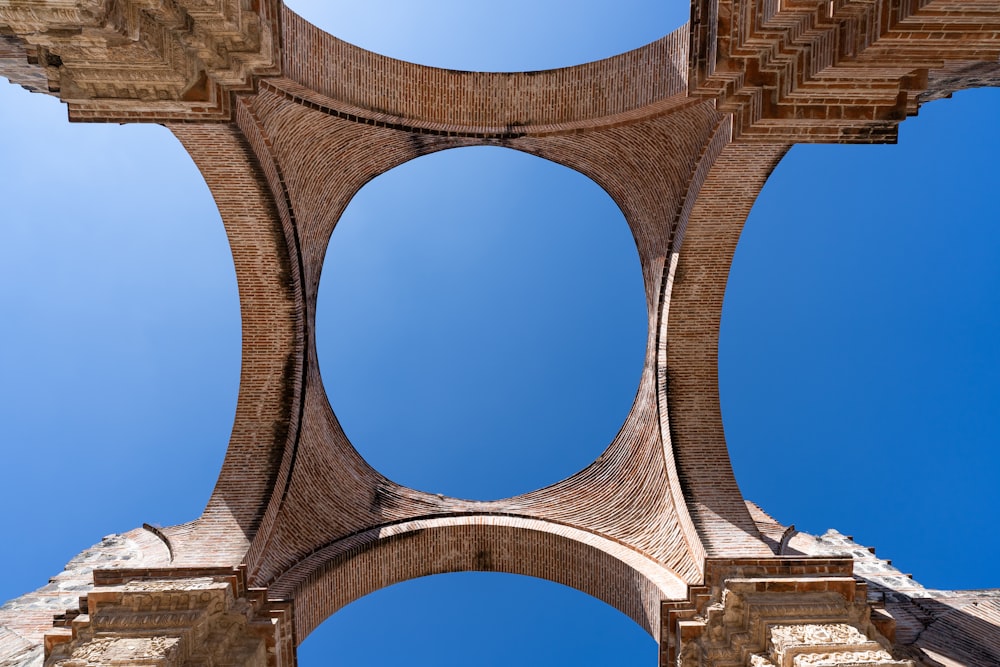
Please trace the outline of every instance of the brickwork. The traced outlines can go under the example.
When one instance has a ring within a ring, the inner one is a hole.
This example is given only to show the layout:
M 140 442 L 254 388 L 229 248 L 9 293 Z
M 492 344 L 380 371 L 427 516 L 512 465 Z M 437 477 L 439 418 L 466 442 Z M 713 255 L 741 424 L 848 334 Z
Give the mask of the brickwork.
M 267 177 L 245 139 L 235 127 L 218 124 L 177 124 L 170 127 L 195 161 L 214 196 L 227 232 L 236 270 L 242 316 L 242 368 L 234 428 L 218 482 L 203 516 L 192 524 L 163 529 L 173 546 L 177 564 L 236 565 L 242 560 L 252 536 L 262 521 L 276 482 L 288 467 L 298 431 L 295 398 L 301 394 L 303 319 L 300 284 L 279 210 L 280 200 L 272 200 Z
M 217 485 L 203 515 L 192 523 L 139 533 L 153 570 L 114 560 L 102 570 L 71 575 L 88 598 L 77 611 L 57 583 L 0 609 L 0 661 L 40 662 L 44 626 L 61 615 L 46 644 L 50 664 L 103 664 L 147 653 L 163 664 L 216 663 L 224 645 L 245 664 L 292 664 L 292 647 L 340 607 L 376 589 L 411 578 L 459 569 L 530 574 L 577 587 L 626 613 L 661 642 L 663 665 L 855 664 L 900 666 L 944 658 L 982 665 L 998 653 L 998 598 L 964 593 L 925 594 L 833 534 L 814 539 L 781 525 L 742 498 L 730 465 L 721 421 L 717 376 L 718 328 L 729 267 L 744 221 L 771 171 L 792 144 L 801 141 L 893 141 L 898 123 L 925 101 L 965 87 L 1000 84 L 1000 10 L 993 0 L 851 1 L 695 0 L 690 24 L 645 47 L 595 63 L 534 73 L 469 73 L 413 65 L 359 49 L 319 30 L 276 2 L 137 2 L 0 0 L 0 74 L 28 88 L 61 96 L 75 121 L 133 120 L 166 123 L 190 153 L 215 197 L 232 247 L 243 319 L 243 365 L 233 434 Z M 648 336 L 644 369 L 634 404 L 621 430 L 598 459 L 570 479 L 517 497 L 485 502 L 444 497 L 392 483 L 360 457 L 336 420 L 319 376 L 314 329 L 316 294 L 327 244 L 343 210 L 365 182 L 407 161 L 439 150 L 474 145 L 505 146 L 557 162 L 591 177 L 620 205 L 636 241 L 646 289 Z M 144 595 L 161 596 L 162 607 L 185 621 L 168 632 Z
M 649 45 L 609 59 L 578 66 L 540 72 L 518 73 L 460 72 L 417 65 L 375 54 L 334 38 L 286 9 L 281 23 L 285 42 L 283 75 L 322 96 L 346 112 L 409 128 L 444 133 L 517 136 L 526 133 L 536 134 L 559 127 L 582 129 L 593 123 L 619 122 L 662 109 L 681 101 L 686 90 L 687 30 L 685 26 Z
M 761 187 L 787 148 L 784 144 L 763 147 L 731 143 L 722 149 L 703 177 L 696 200 L 673 247 L 665 301 L 669 301 L 669 318 L 665 323 L 664 389 L 667 406 L 667 445 L 674 455 L 679 483 L 687 489 L 687 505 L 705 545 L 707 555 L 758 555 L 766 549 L 741 499 L 728 459 L 721 417 L 717 373 L 718 332 L 728 268 L 744 222 Z
M 333 611 L 375 590 L 419 576 L 458 571 L 505 571 L 547 579 L 584 591 L 623 611 L 651 634 L 657 637 L 660 600 L 685 596 L 686 584 L 659 563 L 613 541 L 564 525 L 515 517 L 483 515 L 419 520 L 386 526 L 351 536 L 303 559 L 271 588 L 273 594 L 284 594 L 296 600 L 296 633 L 304 637 Z

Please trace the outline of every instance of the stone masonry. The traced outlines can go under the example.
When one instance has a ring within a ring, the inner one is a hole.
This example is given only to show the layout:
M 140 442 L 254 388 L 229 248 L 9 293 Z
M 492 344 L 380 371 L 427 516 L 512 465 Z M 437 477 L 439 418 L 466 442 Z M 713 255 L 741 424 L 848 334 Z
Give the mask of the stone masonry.
M 773 168 L 794 142 L 894 142 L 898 124 L 925 102 L 971 86 L 1000 85 L 1000 5 L 994 0 L 693 0 L 690 23 L 649 45 L 596 63 L 530 74 L 456 72 L 403 63 L 350 45 L 308 23 L 275 0 L 0 0 L 0 75 L 31 90 L 62 98 L 73 121 L 162 123 L 173 131 L 201 170 L 222 215 L 235 262 L 243 322 L 243 367 L 233 433 L 217 486 L 202 516 L 191 523 L 106 538 L 44 587 L 0 608 L 0 665 L 292 665 L 295 646 L 336 610 L 376 589 L 419 576 L 467 569 L 527 574 L 569 585 L 605 601 L 633 618 L 660 643 L 663 666 L 1000 665 L 1000 593 L 927 591 L 837 532 L 814 538 L 780 525 L 741 497 L 729 462 L 719 408 L 716 353 L 723 294 L 732 256 L 746 216 Z M 362 184 L 404 162 L 438 150 L 471 145 L 505 146 L 552 160 L 591 177 L 618 202 L 636 239 L 647 297 L 649 335 L 639 392 L 624 426 L 602 455 L 583 471 L 550 487 L 505 500 L 467 502 L 393 484 L 359 456 L 337 423 L 319 380 L 314 333 L 314 306 L 325 247 L 342 211 Z

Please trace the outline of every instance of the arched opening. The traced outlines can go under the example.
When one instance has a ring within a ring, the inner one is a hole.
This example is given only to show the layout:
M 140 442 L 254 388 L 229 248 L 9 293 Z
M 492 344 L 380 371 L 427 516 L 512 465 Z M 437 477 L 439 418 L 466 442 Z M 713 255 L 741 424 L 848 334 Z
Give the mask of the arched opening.
M 959 91 L 953 99 L 930 103 L 902 124 L 896 146 L 795 146 L 771 176 L 750 216 L 732 266 L 722 320 L 719 361 L 724 420 L 733 463 L 744 494 L 784 522 L 819 535 L 830 527 L 851 534 L 927 586 L 962 589 L 996 585 L 992 554 L 999 545 L 988 509 L 1000 506 L 1000 487 L 996 485 L 1000 363 L 996 342 L 1000 327 L 998 252 L 1000 248 L 1000 212 L 995 198 L 997 137 L 982 126 L 982 117 L 1000 103 L 1000 89 Z M 971 536 L 976 536 L 975 549 L 963 548 Z
M 4 138 L 0 191 L 4 204 L 0 250 L 0 308 L 4 322 L 0 352 L 0 420 L 3 424 L 4 481 L 0 488 L 0 530 L 17 548 L 2 549 L 0 563 L 7 573 L 0 590 L 2 601 L 37 588 L 60 571 L 70 558 L 110 533 L 128 531 L 146 522 L 165 526 L 191 520 L 201 513 L 216 480 L 233 423 L 240 369 L 240 312 L 232 257 L 216 207 L 197 169 L 167 129 L 157 126 L 68 124 L 64 105 L 54 98 L 31 94 L 4 81 L 0 86 L 0 125 Z
M 564 584 L 606 602 L 632 619 L 650 635 L 658 639 L 661 628 L 661 602 L 686 598 L 688 585 L 678 575 L 651 558 L 616 541 L 560 523 L 506 515 L 479 514 L 416 520 L 383 525 L 331 542 L 293 565 L 268 585 L 269 593 L 277 599 L 294 599 L 296 603 L 295 630 L 299 642 L 305 640 L 321 623 L 344 607 L 384 587 L 430 575 L 458 572 L 492 572 L 524 575 Z
M 640 47 L 662 37 L 688 21 L 690 4 L 678 1 L 626 0 L 617 3 L 596 2 L 568 5 L 564 3 L 516 0 L 499 7 L 449 0 L 421 4 L 418 10 L 404 0 L 394 0 L 374 6 L 365 4 L 335 5 L 317 0 L 295 0 L 286 4 L 294 11 L 335 37 L 383 55 L 424 65 L 470 71 L 531 71 L 570 66 L 602 59 Z
M 447 665 L 549 665 L 608 664 L 650 665 L 656 662 L 657 644 L 645 631 L 623 614 L 604 603 L 568 587 L 535 578 L 493 573 L 453 573 L 408 581 L 381 590 L 351 604 L 327 620 L 303 642 L 298 651 L 299 664 L 305 667 L 330 664 L 334 655 L 342 664 L 440 666 Z
M 581 174 L 551 162 L 506 149 L 483 147 L 452 150 L 416 159 L 375 179 L 358 193 L 338 223 L 327 251 L 317 304 L 317 345 L 324 384 L 335 414 L 355 447 L 375 468 L 397 482 L 426 491 L 471 499 L 495 499 L 529 491 L 561 480 L 588 465 L 610 444 L 631 408 L 643 366 L 647 334 L 646 305 L 637 250 L 622 212 L 601 188 Z

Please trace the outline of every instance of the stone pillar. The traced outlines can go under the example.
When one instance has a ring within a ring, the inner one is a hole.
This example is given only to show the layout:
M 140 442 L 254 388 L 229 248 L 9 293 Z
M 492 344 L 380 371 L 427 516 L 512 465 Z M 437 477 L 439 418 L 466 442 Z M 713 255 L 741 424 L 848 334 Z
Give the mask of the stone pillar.
M 79 613 L 69 613 L 58 624 L 63 626 L 45 636 L 45 667 L 92 667 L 116 665 L 154 665 L 158 667 L 179 667 L 191 665 L 202 667 L 291 667 L 295 662 L 291 603 L 269 601 L 264 589 L 247 589 L 241 570 L 175 569 L 171 570 L 99 570 L 94 573 L 95 587 L 81 602 Z
M 691 588 L 688 602 L 664 603 L 660 667 L 913 667 L 912 661 L 894 659 L 889 642 L 876 627 L 866 596 L 866 586 L 853 578 L 852 571 L 853 561 L 846 558 L 711 559 L 707 564 L 705 586 Z M 891 619 L 879 619 L 882 628 L 891 632 Z

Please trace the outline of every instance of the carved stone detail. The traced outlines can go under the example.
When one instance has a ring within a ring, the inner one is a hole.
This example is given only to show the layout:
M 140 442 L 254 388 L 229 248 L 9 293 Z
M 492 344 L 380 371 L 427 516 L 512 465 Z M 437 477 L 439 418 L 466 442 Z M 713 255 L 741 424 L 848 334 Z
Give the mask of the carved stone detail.
M 769 658 L 772 663 L 781 667 L 835 667 L 841 665 L 875 666 L 880 665 L 904 665 L 908 663 L 894 661 L 891 655 L 877 642 L 869 638 L 856 627 L 845 623 L 778 625 L 770 628 Z
M 35 91 L 57 94 L 69 105 L 71 118 L 83 120 L 164 120 L 172 118 L 228 119 L 231 114 L 230 91 L 251 89 L 254 76 L 279 73 L 278 1 L 264 0 L 250 4 L 236 0 L 179 0 L 152 3 L 145 0 L 79 0 L 75 2 L 37 3 L 13 0 L 0 0 L 0 37 L 7 42 L 7 59 L 0 58 L 0 74 Z M 23 61 L 17 62 L 17 53 L 23 54 Z
M 206 576 L 186 576 L 187 572 L 124 572 L 105 571 L 95 575 L 96 587 L 81 603 L 81 613 L 70 622 L 71 633 L 55 632 L 46 636 L 46 667 L 94 667 L 108 665 L 155 665 L 163 667 L 194 665 L 214 666 L 283 667 L 294 664 L 294 644 L 289 603 L 268 602 L 264 590 L 244 590 L 239 572 L 195 573 Z
M 168 665 L 177 664 L 180 640 L 176 637 L 95 637 L 90 641 L 78 645 L 69 658 L 51 663 L 59 667 L 88 667 L 92 665 L 111 665 L 124 663 L 146 665 Z
M 849 666 L 853 667 L 889 665 L 897 665 L 912 664 L 892 660 L 891 656 L 885 650 L 871 650 L 867 651 L 845 651 L 829 653 L 817 653 L 796 656 L 793 664 L 797 667 L 801 666 L 830 667 L 840 667 Z
M 817 644 L 848 644 L 867 643 L 869 639 L 854 627 L 846 624 L 802 624 L 798 625 L 776 626 L 771 628 L 771 642 L 775 650 L 782 651 L 790 647 Z
M 800 559 L 795 561 L 776 559 L 771 563 L 765 560 L 709 562 L 705 587 L 693 589 L 686 609 L 682 604 L 668 603 L 661 614 L 665 624 L 662 633 L 661 667 L 831 667 L 838 665 L 862 667 L 913 667 L 913 662 L 895 660 L 889 651 L 889 644 L 871 621 L 864 586 L 851 576 L 851 561 L 846 559 Z
M 877 143 L 895 140 L 898 122 L 915 112 L 934 72 L 960 62 L 997 62 L 1000 50 L 992 35 L 1000 26 L 991 0 L 896 2 L 890 0 L 810 2 L 794 1 L 739 2 L 735 0 L 694 0 L 692 7 L 692 55 L 689 82 L 691 94 L 716 99 L 719 110 L 734 113 L 734 132 L 746 141 L 835 142 Z M 962 10 L 981 17 L 980 22 L 969 20 Z

